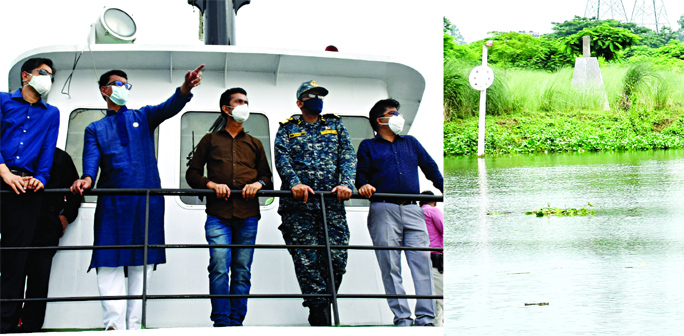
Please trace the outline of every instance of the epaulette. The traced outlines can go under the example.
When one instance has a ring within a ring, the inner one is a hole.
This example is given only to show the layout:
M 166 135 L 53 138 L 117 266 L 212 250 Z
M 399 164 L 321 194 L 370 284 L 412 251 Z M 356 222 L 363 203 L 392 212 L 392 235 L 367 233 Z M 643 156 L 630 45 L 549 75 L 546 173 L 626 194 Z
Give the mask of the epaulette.
M 295 119 L 291 117 L 285 120 L 280 122 L 281 125 L 284 125 L 288 123 L 293 120 Z
M 341 117 L 335 114 L 329 113 L 331 114 L 326 114 L 322 116 L 324 117 L 328 117 L 332 118 L 341 119 Z

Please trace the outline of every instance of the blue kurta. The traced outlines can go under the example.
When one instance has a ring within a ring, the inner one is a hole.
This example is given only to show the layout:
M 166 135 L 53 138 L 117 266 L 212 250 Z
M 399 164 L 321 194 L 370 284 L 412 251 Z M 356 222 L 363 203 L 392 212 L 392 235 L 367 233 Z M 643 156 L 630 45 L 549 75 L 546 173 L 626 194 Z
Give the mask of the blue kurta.
M 154 131 L 160 123 L 180 112 L 192 96 L 184 97 L 178 88 L 173 96 L 158 106 L 146 106 L 138 110 L 131 110 L 123 106 L 118 112 L 108 111 L 106 117 L 89 125 L 85 131 L 83 157 L 83 177 L 90 176 L 95 182 L 99 168 L 101 173 L 97 188 L 161 188 L 154 144 Z M 94 245 L 116 245 L 143 244 L 146 214 L 146 201 L 144 196 L 99 196 L 94 221 Z M 89 268 L 98 267 L 143 266 L 143 248 L 139 249 L 114 249 L 94 250 Z M 150 197 L 148 244 L 164 244 L 164 201 L 163 196 Z M 163 249 L 148 249 L 148 264 L 166 263 L 165 254 Z

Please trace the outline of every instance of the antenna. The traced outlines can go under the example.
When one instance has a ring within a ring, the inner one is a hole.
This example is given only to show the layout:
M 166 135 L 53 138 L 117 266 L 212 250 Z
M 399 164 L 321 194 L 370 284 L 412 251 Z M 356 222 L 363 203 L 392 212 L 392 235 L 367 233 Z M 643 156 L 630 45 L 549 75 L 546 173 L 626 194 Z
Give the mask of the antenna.
M 654 29 L 658 34 L 663 27 L 670 27 L 668 18 L 663 0 L 636 0 L 635 3 L 632 14 L 631 22 L 641 26 Z
M 618 21 L 624 22 L 628 22 L 626 11 L 623 4 L 622 0 L 588 0 L 585 10 L 584 16 L 588 18 L 594 17 L 598 20 L 614 19 Z

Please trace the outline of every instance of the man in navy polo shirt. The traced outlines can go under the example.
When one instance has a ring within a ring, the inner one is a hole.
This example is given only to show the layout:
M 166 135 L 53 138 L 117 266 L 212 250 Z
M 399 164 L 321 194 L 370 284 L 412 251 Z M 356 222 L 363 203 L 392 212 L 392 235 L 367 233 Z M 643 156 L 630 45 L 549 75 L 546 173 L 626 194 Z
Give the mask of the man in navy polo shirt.
M 358 163 L 355 184 L 361 195 L 369 198 L 376 192 L 383 193 L 420 194 L 418 171 L 419 167 L 436 188 L 443 192 L 443 178 L 436 163 L 414 136 L 399 135 L 403 129 L 404 119 L 398 112 L 400 103 L 392 98 L 378 101 L 369 112 L 370 123 L 377 135 L 372 139 L 362 140 L 358 150 Z M 413 201 L 372 201 L 368 218 L 368 227 L 374 245 L 386 247 L 429 247 L 429 239 L 422 209 Z M 389 298 L 388 302 L 394 317 L 393 323 L 398 326 L 433 326 L 434 310 L 434 303 L 432 299 L 416 299 L 415 322 L 411 316 L 411 312 L 406 299 Z M 401 267 L 401 250 L 376 250 L 386 294 L 399 295 L 406 295 L 402 284 Z M 433 287 L 429 251 L 405 251 L 406 257 L 413 279 L 416 295 L 433 295 Z
M 1 188 L 12 192 L 2 194 L 0 214 L 1 234 L 0 245 L 4 247 L 13 247 L 30 246 L 42 201 L 42 194 L 33 192 L 43 188 L 49 179 L 59 128 L 59 110 L 43 101 L 41 97 L 49 92 L 53 80 L 54 70 L 52 60 L 43 58 L 33 58 L 26 61 L 21 68 L 21 79 L 22 87 L 13 93 L 0 92 L 0 175 L 2 179 Z M 23 281 L 25 264 L 28 256 L 28 250 L 21 251 L 3 251 L 0 255 L 1 262 L 0 291 L 2 299 L 21 299 L 24 295 Z M 5 333 L 16 328 L 18 320 L 18 310 L 21 303 L 2 303 L 2 319 L 0 333 Z

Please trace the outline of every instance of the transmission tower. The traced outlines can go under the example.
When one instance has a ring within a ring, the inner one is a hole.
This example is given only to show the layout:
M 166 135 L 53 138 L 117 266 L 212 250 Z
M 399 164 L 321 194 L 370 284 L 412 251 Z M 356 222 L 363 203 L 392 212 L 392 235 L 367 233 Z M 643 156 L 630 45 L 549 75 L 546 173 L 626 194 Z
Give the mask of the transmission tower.
M 598 20 L 614 19 L 618 21 L 624 22 L 628 22 L 628 18 L 622 0 L 588 0 L 587 3 L 584 16 L 588 18 L 594 17 Z
M 653 29 L 657 32 L 664 27 L 670 27 L 667 14 L 665 9 L 664 0 L 636 0 L 635 3 L 632 14 L 631 22 L 641 26 Z

